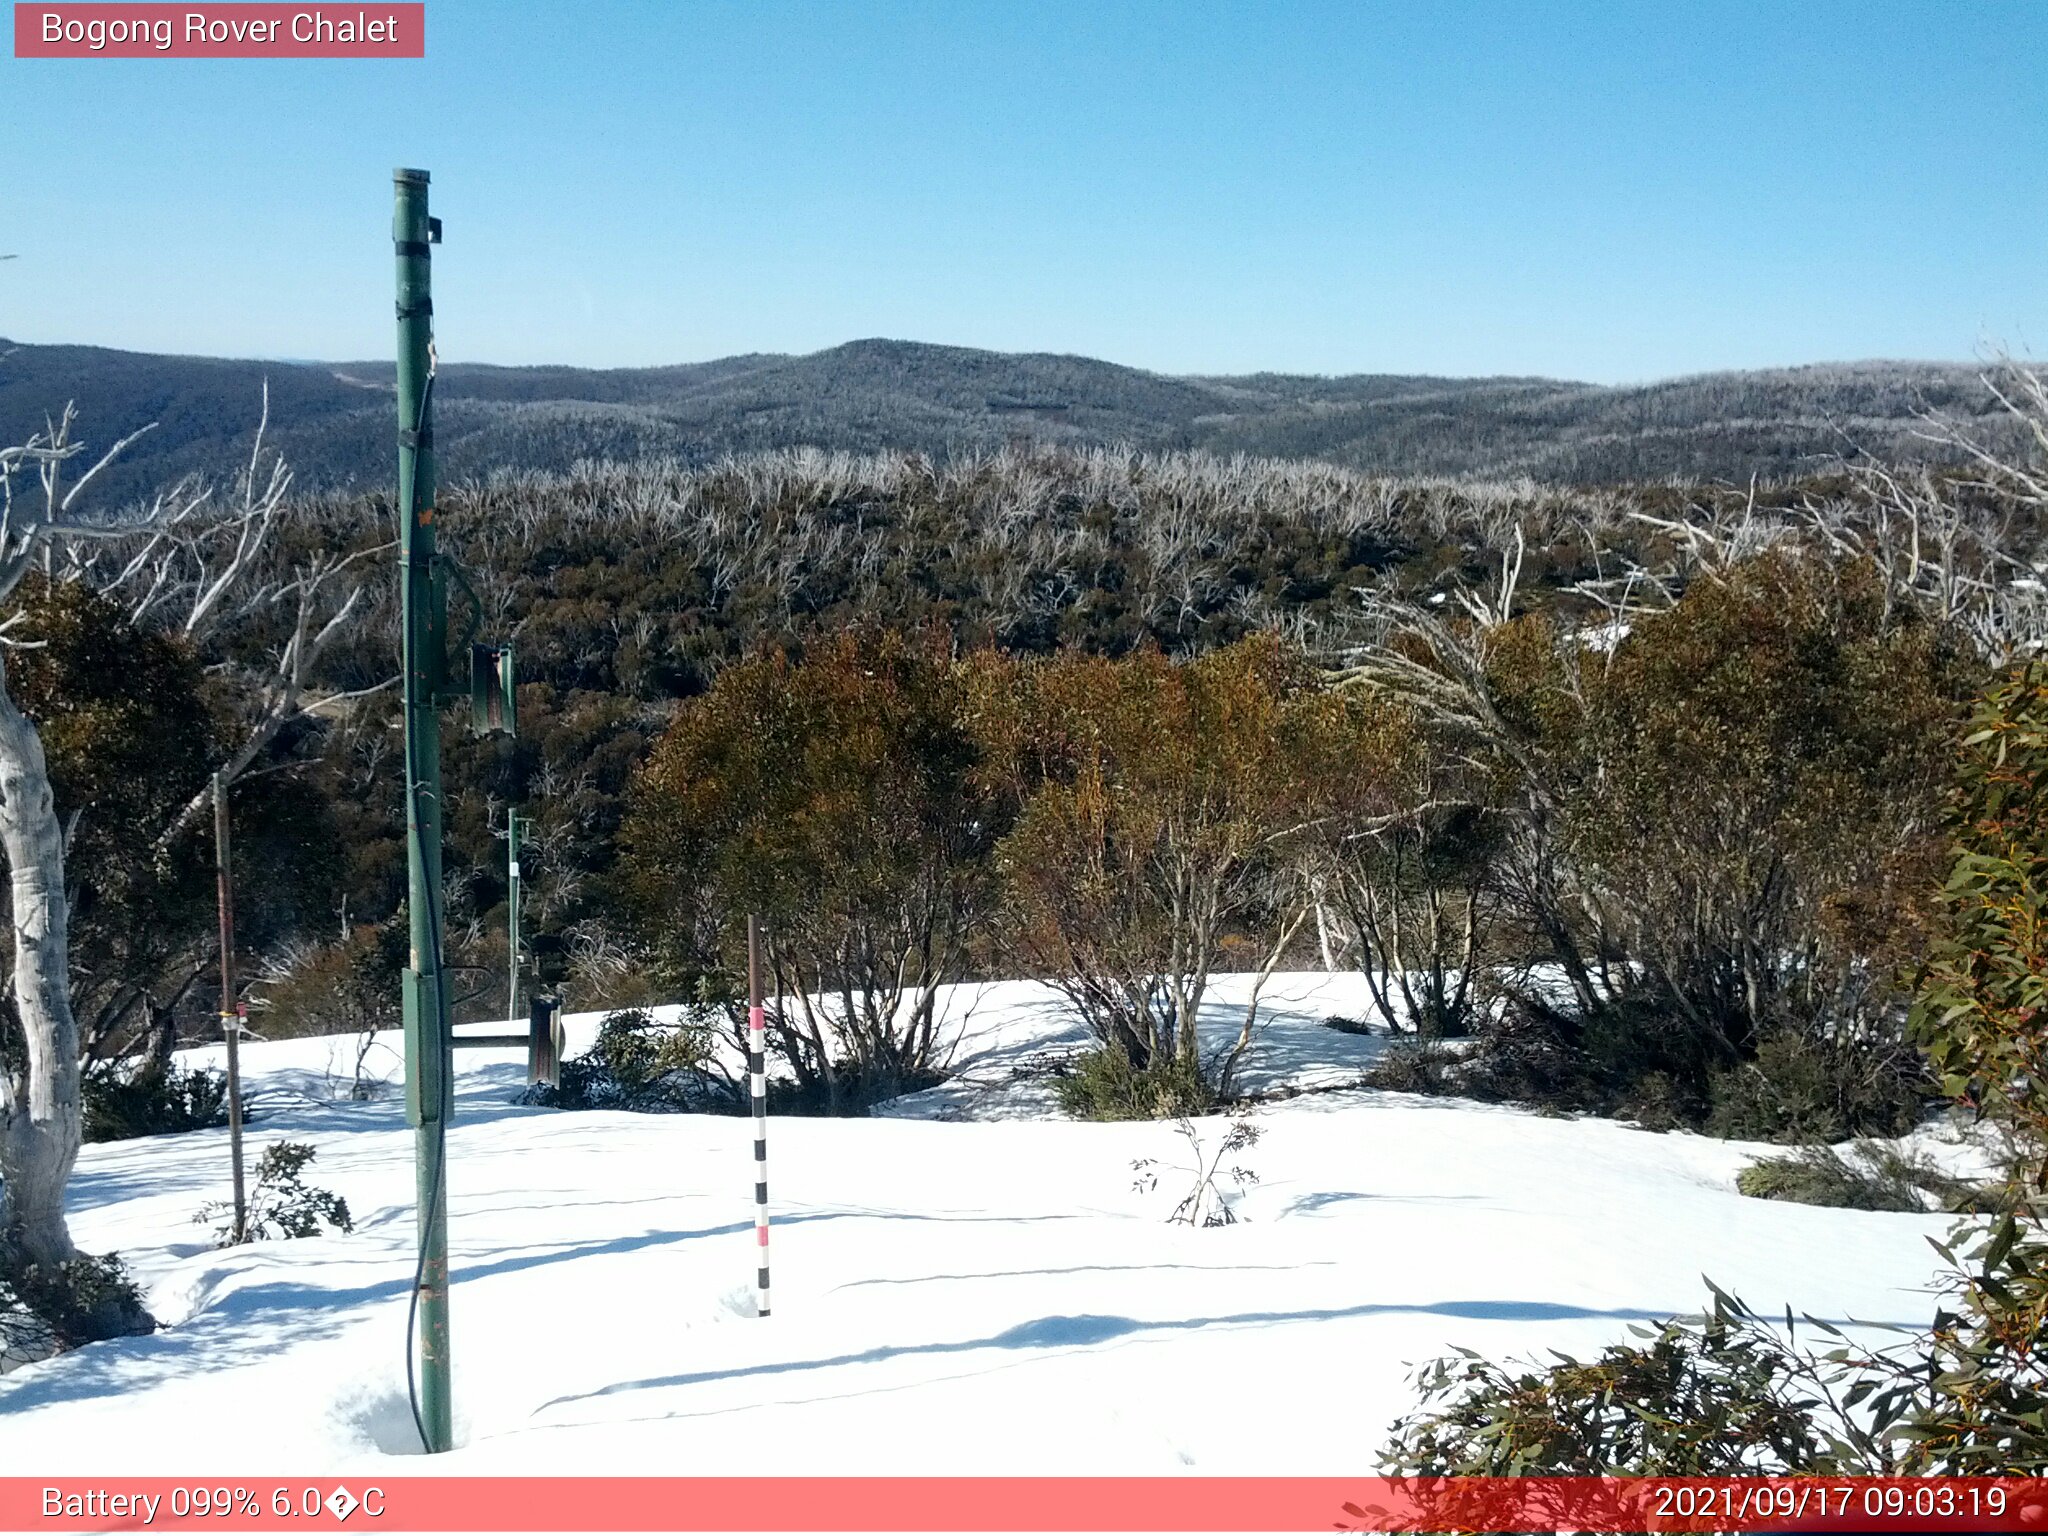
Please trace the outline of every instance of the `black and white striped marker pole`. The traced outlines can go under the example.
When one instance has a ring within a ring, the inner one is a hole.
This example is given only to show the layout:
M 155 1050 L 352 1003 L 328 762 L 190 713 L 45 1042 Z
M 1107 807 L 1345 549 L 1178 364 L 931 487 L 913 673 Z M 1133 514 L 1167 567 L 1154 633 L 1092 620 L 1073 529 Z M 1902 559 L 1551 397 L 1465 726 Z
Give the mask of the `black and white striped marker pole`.
M 758 918 L 748 916 L 748 1063 L 754 1131 L 756 1234 L 758 1250 L 757 1315 L 765 1318 L 770 1312 L 769 1229 L 766 1148 L 767 1085 L 765 1067 L 765 1018 L 760 970 L 760 939 Z

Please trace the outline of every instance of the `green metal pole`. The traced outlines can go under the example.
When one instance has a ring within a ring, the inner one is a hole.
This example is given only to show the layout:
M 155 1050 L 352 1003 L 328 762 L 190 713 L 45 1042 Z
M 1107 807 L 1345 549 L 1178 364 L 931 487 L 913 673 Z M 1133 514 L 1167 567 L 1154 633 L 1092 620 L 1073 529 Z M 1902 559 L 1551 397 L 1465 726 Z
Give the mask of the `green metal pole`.
M 428 172 L 401 168 L 394 173 L 397 316 L 398 503 L 402 584 L 403 672 L 407 794 L 410 962 L 403 981 L 409 1116 L 416 1129 L 418 1259 L 416 1295 L 420 1430 L 431 1453 L 452 1446 L 445 1139 L 451 1101 L 452 1043 L 443 977 L 439 701 L 445 682 L 446 606 L 435 546 L 435 473 L 431 431 L 432 332 L 430 247 L 439 227 L 428 215 Z
M 519 1016 L 520 905 L 521 898 L 520 818 L 515 807 L 508 807 L 508 871 L 509 885 L 508 908 L 508 1018 L 516 1020 Z

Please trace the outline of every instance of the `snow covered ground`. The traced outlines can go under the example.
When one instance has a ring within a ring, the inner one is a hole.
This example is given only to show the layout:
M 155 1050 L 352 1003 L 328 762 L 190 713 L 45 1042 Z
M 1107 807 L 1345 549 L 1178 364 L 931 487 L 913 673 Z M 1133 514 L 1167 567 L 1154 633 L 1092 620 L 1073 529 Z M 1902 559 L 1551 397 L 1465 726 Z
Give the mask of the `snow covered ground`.
M 1741 1198 L 1733 1177 L 1760 1147 L 1346 1087 L 1385 1042 L 1323 1028 L 1323 1017 L 1364 1012 L 1356 977 L 1275 977 L 1272 1023 L 1249 1084 L 1328 1089 L 1260 1106 L 1263 1140 L 1241 1159 L 1261 1176 L 1233 1227 L 1196 1231 L 1164 1221 L 1183 1189 L 1171 1174 L 1149 1195 L 1133 1190 L 1132 1160 L 1184 1155 L 1172 1125 L 1067 1123 L 1032 1068 L 1081 1037 L 1051 990 L 1027 982 L 959 989 L 950 1012 L 963 1028 L 958 1080 L 859 1120 L 778 1119 L 771 1124 L 775 1315 L 754 1317 L 750 1122 L 739 1118 L 553 1112 L 511 1105 L 524 1071 L 520 1052 L 463 1051 L 449 1150 L 457 1452 L 404 1469 L 453 1473 L 1355 1474 L 1369 1470 L 1390 1421 L 1411 1404 L 1406 1367 L 1462 1343 L 1494 1356 L 1596 1349 L 1640 1322 L 1699 1307 L 1704 1273 L 1763 1309 L 1795 1308 L 1835 1321 L 1925 1322 L 1937 1217 L 1817 1209 Z M 193 1212 L 228 1193 L 225 1131 L 87 1147 L 73 1183 L 74 1236 L 86 1250 L 121 1252 L 166 1328 L 153 1337 L 97 1345 L 0 1378 L 0 1475 L 357 1471 L 416 1452 L 403 1366 L 414 1247 L 412 1142 L 399 1095 L 349 1103 L 350 1042 L 313 1040 L 251 1046 L 243 1059 L 262 1112 L 249 1154 L 286 1137 L 318 1147 L 310 1179 L 348 1199 L 356 1234 L 213 1250 Z M 1214 1029 L 1235 1032 L 1231 980 L 1218 990 Z M 369 1064 L 389 1078 L 399 1061 L 380 1041 Z M 589 1016 L 571 1021 L 572 1051 L 595 1030 Z

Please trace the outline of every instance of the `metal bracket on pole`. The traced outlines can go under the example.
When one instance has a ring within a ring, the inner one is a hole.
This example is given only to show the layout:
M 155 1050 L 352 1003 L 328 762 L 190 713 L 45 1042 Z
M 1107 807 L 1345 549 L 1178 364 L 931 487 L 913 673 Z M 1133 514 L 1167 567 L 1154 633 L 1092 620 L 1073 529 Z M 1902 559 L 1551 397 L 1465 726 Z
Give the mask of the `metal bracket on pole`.
M 405 1069 L 405 1104 L 408 1123 L 416 1128 L 445 1123 L 451 1095 L 445 1050 L 435 1048 L 436 1021 L 442 1014 L 440 977 L 406 968 L 401 974 Z
M 558 995 L 537 994 L 531 999 L 528 1044 L 528 1083 L 555 1087 L 559 1085 L 565 1038 L 562 1020 L 562 1002 Z
M 523 873 L 521 854 L 521 825 L 528 819 L 519 816 L 516 804 L 507 806 L 507 864 L 508 870 L 507 923 L 508 959 L 508 1017 L 516 1018 L 519 1013 L 521 950 L 520 926 Z

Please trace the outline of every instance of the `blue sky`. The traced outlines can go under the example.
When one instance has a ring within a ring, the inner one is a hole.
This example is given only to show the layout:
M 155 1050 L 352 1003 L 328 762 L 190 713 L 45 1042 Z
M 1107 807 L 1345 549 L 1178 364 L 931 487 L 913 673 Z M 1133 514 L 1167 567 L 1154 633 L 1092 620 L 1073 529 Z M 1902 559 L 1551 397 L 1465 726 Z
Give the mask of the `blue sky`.
M 1082 353 L 1166 371 L 1531 373 L 1621 382 L 1720 368 L 1864 357 L 1968 358 L 1992 346 L 2048 351 L 2048 3 L 1718 4 L 976 3 L 429 0 L 425 61 L 0 61 L 0 251 L 0 336 L 196 353 L 341 359 L 390 350 L 389 169 L 427 166 L 448 239 L 435 264 L 442 355 L 506 363 L 661 364 L 749 351 L 808 351 L 875 334 L 991 348 Z

